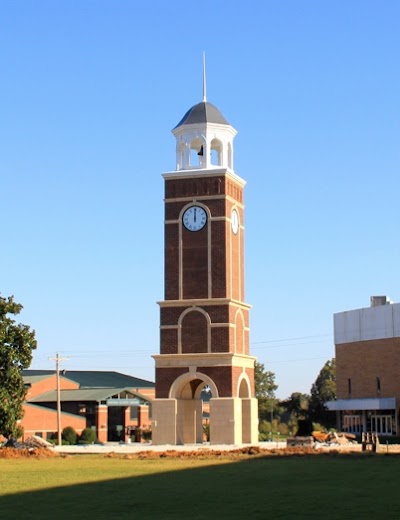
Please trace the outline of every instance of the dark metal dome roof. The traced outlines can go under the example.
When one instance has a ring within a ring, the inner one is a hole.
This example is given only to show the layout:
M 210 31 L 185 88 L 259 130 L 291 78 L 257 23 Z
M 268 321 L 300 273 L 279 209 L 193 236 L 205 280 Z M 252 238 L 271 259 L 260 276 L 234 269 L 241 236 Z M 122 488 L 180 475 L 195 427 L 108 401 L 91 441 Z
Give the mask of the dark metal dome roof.
M 202 101 L 189 109 L 174 129 L 184 125 L 204 123 L 213 123 L 218 124 L 229 125 L 229 123 L 224 117 L 220 111 L 212 104 L 208 102 Z

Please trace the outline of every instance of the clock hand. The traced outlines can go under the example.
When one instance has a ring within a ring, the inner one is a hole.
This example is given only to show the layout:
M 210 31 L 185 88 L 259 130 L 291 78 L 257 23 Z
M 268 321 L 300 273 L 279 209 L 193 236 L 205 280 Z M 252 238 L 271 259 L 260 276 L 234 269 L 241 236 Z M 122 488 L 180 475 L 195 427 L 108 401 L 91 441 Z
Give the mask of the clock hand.
M 194 222 L 196 222 L 196 208 L 194 208 Z

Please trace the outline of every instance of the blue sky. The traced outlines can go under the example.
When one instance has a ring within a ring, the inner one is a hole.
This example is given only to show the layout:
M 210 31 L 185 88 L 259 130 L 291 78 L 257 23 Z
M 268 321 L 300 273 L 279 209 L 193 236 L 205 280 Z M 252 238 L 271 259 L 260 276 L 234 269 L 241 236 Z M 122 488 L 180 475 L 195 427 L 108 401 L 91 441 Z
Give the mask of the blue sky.
M 322 365 L 334 355 L 332 313 L 369 305 L 369 295 L 384 294 L 399 302 L 399 182 L 400 3 L 396 1 L 347 0 L 327 1 L 306 0 L 230 2 L 216 0 L 199 3 L 170 1 L 1 0 L 0 5 L 0 186 L 2 217 L 2 243 L 0 259 L 0 291 L 4 297 L 11 294 L 25 307 L 20 319 L 35 329 L 39 345 L 31 368 L 53 368 L 55 352 L 69 358 L 62 368 L 115 370 L 154 380 L 154 365 L 151 355 L 158 352 L 159 316 L 156 302 L 163 298 L 163 174 L 175 168 L 175 141 L 170 131 L 202 94 L 202 52 L 207 55 L 207 96 L 239 132 L 235 140 L 235 171 L 246 180 L 246 260 L 247 302 L 251 304 L 251 350 L 268 369 L 275 371 L 279 398 L 296 391 L 308 392 Z

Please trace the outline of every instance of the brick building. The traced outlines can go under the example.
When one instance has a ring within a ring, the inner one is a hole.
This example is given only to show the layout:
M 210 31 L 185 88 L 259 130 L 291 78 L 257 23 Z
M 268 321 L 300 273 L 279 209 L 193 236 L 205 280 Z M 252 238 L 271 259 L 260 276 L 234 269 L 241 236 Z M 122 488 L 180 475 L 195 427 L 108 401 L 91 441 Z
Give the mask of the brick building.
M 63 371 L 60 376 L 61 428 L 71 425 L 79 434 L 86 426 L 95 429 L 100 442 L 126 440 L 139 428 L 145 428 L 150 426 L 151 404 L 155 392 L 154 383 L 116 372 L 82 371 Z M 57 379 L 54 371 L 44 370 L 24 370 L 23 375 L 27 392 L 23 418 L 20 425 L 24 428 L 24 439 L 34 434 L 49 439 L 57 433 Z
M 400 304 L 392 303 L 386 296 L 372 296 L 370 307 L 338 313 L 334 315 L 334 336 L 336 356 L 336 370 L 337 400 L 326 403 L 329 409 L 337 412 L 338 428 L 354 433 L 373 432 L 383 435 L 395 435 L 399 434 L 400 372 Z

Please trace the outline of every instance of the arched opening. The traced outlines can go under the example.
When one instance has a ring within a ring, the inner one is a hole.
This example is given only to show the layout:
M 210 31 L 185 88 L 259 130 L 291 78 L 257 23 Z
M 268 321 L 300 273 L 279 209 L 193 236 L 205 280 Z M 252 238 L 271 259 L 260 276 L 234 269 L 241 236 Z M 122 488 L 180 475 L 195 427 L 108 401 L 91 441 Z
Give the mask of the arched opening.
M 177 402 L 176 427 L 176 440 L 177 444 L 194 444 L 203 442 L 209 440 L 210 410 L 210 400 L 213 396 L 217 396 L 218 392 L 214 382 L 210 378 L 203 374 L 199 373 L 186 373 L 175 381 L 171 388 L 170 397 L 176 398 Z
M 210 401 L 213 396 L 212 391 L 209 385 L 204 385 L 201 390 L 202 410 L 202 422 L 203 438 L 203 442 L 210 442 L 210 421 L 211 417 L 210 412 Z
M 210 153 L 210 161 L 211 165 L 215 165 L 220 166 L 222 165 L 222 145 L 221 141 L 217 139 L 213 139 L 211 142 Z
M 241 382 L 240 380 L 238 396 L 241 398 L 247 398 L 251 397 L 250 392 L 249 386 L 249 382 L 244 378 L 242 378 Z
M 193 309 L 188 309 L 183 312 L 179 320 L 180 329 L 179 330 L 179 352 L 184 354 L 203 353 L 207 353 L 210 348 L 210 340 L 209 327 L 210 319 L 207 313 L 202 309 L 195 308 Z
M 206 316 L 197 311 L 192 311 L 185 315 L 182 321 L 181 336 L 182 354 L 197 353 L 206 353 L 208 349 L 207 332 L 208 326 Z
M 205 150 L 205 145 L 198 137 L 191 142 L 190 147 L 190 167 L 193 168 L 198 168 L 202 166 L 203 165 L 203 161 Z
M 250 381 L 248 376 L 244 371 L 239 378 L 238 387 L 238 396 L 241 400 L 242 416 L 242 443 L 250 443 L 252 438 L 251 429 L 251 418 L 252 414 L 251 405 L 251 390 Z

